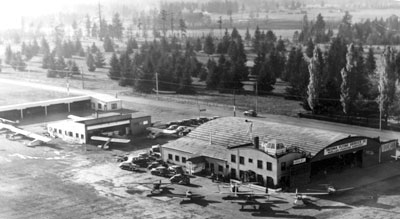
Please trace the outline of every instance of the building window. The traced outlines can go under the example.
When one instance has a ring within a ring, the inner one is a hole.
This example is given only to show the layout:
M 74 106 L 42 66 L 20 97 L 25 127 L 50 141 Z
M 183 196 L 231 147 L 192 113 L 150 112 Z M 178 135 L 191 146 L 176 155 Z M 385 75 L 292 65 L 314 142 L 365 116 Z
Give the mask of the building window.
M 232 163 L 236 163 L 236 155 L 231 154 L 231 161 Z
M 79 134 L 77 132 L 75 135 L 76 138 L 79 138 Z
M 73 137 L 73 132 L 69 132 L 68 135 L 71 137 Z
M 98 109 L 102 109 L 102 104 L 100 103 L 98 103 Z
M 149 124 L 149 122 L 150 121 L 146 120 L 145 121 L 144 120 L 142 124 L 145 125 Z
M 248 161 L 249 163 L 253 163 L 253 159 L 249 158 Z
M 81 135 L 81 139 L 84 139 L 84 135 L 82 133 Z
M 236 177 L 236 169 L 232 168 L 231 169 L 230 174 L 231 178 L 235 179 Z
M 259 160 L 257 162 L 257 168 L 262 169 L 263 167 L 262 162 L 263 161 Z
M 180 160 L 179 156 L 177 155 L 175 155 L 175 161 L 179 162 Z
M 222 165 L 218 165 L 218 170 L 219 172 L 223 172 L 223 166 Z
M 168 154 L 168 159 L 170 160 L 174 159 L 173 158 L 172 154 Z
M 62 134 L 62 130 L 60 128 L 59 133 L 60 134 Z
M 245 157 L 241 156 L 239 158 L 239 163 L 243 165 L 244 165 L 244 158 Z
M 281 171 L 286 171 L 286 162 L 282 162 L 281 165 Z
M 66 130 L 65 133 L 66 137 L 68 134 L 68 132 Z
M 266 165 L 267 170 L 272 171 L 272 163 L 271 162 L 267 162 L 267 167 Z
M 112 110 L 117 109 L 117 103 L 112 103 L 111 106 L 111 108 L 114 109 Z
M 186 163 L 186 157 L 182 157 L 182 163 Z

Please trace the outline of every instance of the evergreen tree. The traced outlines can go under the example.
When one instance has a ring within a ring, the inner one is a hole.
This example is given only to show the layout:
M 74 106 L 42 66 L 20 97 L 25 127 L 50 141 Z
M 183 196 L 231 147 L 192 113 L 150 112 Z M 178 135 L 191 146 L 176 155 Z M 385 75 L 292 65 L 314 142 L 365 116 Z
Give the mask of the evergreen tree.
M 352 36 L 352 32 L 351 21 L 352 17 L 348 11 L 346 11 L 344 16 L 342 19 L 342 21 L 339 26 L 338 31 L 338 36 L 340 36 L 348 42 L 351 42 L 353 37 Z M 382 26 L 384 26 L 383 24 Z
M 110 79 L 115 80 L 119 80 L 119 79 L 121 76 L 121 69 L 118 57 L 117 56 L 114 52 L 110 60 L 110 66 L 109 73 L 108 75 Z
M 50 53 L 46 53 L 43 55 L 42 62 L 42 68 L 44 69 L 48 69 L 50 65 L 50 61 L 51 57 L 50 58 L 51 54 Z
M 91 36 L 95 38 L 97 38 L 99 36 L 98 32 L 99 32 L 96 22 L 95 24 L 94 22 L 91 30 Z
M 317 19 L 315 24 L 313 28 L 314 29 L 315 41 L 317 44 L 320 43 L 325 42 L 325 20 L 324 22 L 323 17 L 320 12 L 317 16 Z
M 34 56 L 38 54 L 40 50 L 40 48 L 36 39 L 36 37 L 33 41 L 31 50 L 33 55 Z
M 96 45 L 94 42 L 90 48 L 90 52 L 94 54 L 98 52 L 99 50 Z
M 376 61 L 374 56 L 374 52 L 372 47 L 370 47 L 368 53 L 366 61 L 366 71 L 367 71 L 369 75 L 373 75 L 375 74 L 376 66 Z
M 9 45 L 7 45 L 5 52 L 5 63 L 7 64 L 11 64 L 11 63 L 13 56 L 13 51 L 12 53 L 11 46 Z
M 207 63 L 207 68 L 208 72 L 207 76 L 206 83 L 208 89 L 216 89 L 218 86 L 220 79 L 220 77 L 217 64 L 213 59 L 209 59 Z
M 133 85 L 134 83 L 132 75 L 132 62 L 128 53 L 123 53 L 120 57 L 121 75 L 120 79 L 119 80 L 119 85 L 122 86 Z
M 91 36 L 91 23 L 90 18 L 88 14 L 86 14 L 86 21 L 85 25 L 86 29 L 86 34 L 87 36 Z
M 22 56 L 20 52 L 16 52 L 18 53 L 13 54 L 13 56 L 11 60 L 11 65 L 14 70 L 23 71 L 26 69 L 26 65 L 27 66 L 25 62 L 23 61 Z
M 251 36 L 249 32 L 249 28 L 247 27 L 245 35 L 245 40 L 247 44 L 248 45 L 251 40 Z
M 120 40 L 122 39 L 123 31 L 123 26 L 120 17 L 119 13 L 115 13 L 112 20 L 112 36 Z
M 195 51 L 197 51 L 197 52 L 201 50 L 202 50 L 202 46 L 201 39 L 199 38 L 197 38 L 195 46 Z
M 276 83 L 276 78 L 271 68 L 271 63 L 268 62 L 271 60 L 265 60 L 262 64 L 259 73 L 259 77 L 258 75 L 257 80 L 258 85 L 257 87 L 258 91 L 255 92 L 263 94 L 268 93 L 274 89 L 273 85 Z
M 130 38 L 127 43 L 127 47 L 126 51 L 128 54 L 132 54 L 134 51 L 134 49 L 138 49 L 138 46 L 136 40 L 134 38 Z
M 103 43 L 103 47 L 105 51 L 106 52 L 114 52 L 114 49 L 113 42 L 110 37 L 106 36 Z
M 208 35 L 205 40 L 204 47 L 204 49 L 203 49 L 205 53 L 210 55 L 214 53 L 215 49 L 215 48 L 212 36 L 210 35 Z
M 258 53 L 256 58 L 254 60 L 254 65 L 251 72 L 253 76 L 254 75 L 257 76 L 259 74 L 260 70 L 263 65 L 265 61 L 265 53 Z
M 103 53 L 102 53 L 98 50 L 96 53 L 94 58 L 95 62 L 95 66 L 98 68 L 103 68 L 105 64 L 105 59 Z
M 284 81 L 289 81 L 292 76 L 292 73 L 293 75 L 295 71 L 296 73 L 296 68 L 298 67 L 296 64 L 296 48 L 294 47 L 293 46 L 289 53 L 287 62 L 286 63 L 284 71 L 280 78 Z
M 74 49 L 74 54 L 79 55 L 80 53 L 83 49 L 81 42 L 79 39 L 77 39 L 75 40 Z
M 308 65 L 304 58 L 301 46 L 295 50 L 295 51 L 293 63 L 290 63 L 291 67 L 293 68 L 293 72 L 291 72 L 289 77 L 288 78 L 289 83 L 290 87 L 286 90 L 287 94 L 291 96 L 296 99 L 300 99 L 306 101 L 307 93 L 307 87 L 309 83 L 309 78 Z
M 254 35 L 253 42 L 253 46 L 254 50 L 258 53 L 263 52 L 260 49 L 262 41 L 262 37 L 261 32 L 258 26 L 257 25 Z
M 88 69 L 88 71 L 93 72 L 96 70 L 96 67 L 94 58 L 92 54 L 90 53 L 88 53 L 86 58 L 86 62 Z
M 40 53 L 44 54 L 49 53 L 50 53 L 50 48 L 48 43 L 47 40 L 43 37 L 41 40 Z
M 149 55 L 147 55 L 144 61 L 142 71 L 139 72 L 139 77 L 137 81 L 136 79 L 135 85 L 135 89 L 140 92 L 149 93 L 151 93 L 154 88 L 155 83 L 154 82 L 154 71 L 155 69 L 153 64 Z
M 75 75 L 80 74 L 80 72 L 79 68 L 76 63 L 75 61 L 71 61 L 71 59 L 68 63 L 68 68 L 70 72 L 71 75 Z
M 310 38 L 307 43 L 306 54 L 309 58 L 312 58 L 313 57 L 313 53 L 315 48 L 315 46 L 312 39 Z

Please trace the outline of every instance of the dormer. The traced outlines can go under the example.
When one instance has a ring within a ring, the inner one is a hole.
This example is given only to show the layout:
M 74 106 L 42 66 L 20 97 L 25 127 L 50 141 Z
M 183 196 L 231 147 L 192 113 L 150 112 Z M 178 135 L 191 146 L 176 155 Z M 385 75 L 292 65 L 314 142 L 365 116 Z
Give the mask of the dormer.
M 261 147 L 266 153 L 274 155 L 280 155 L 286 153 L 286 149 L 285 145 L 281 142 L 278 142 L 278 141 L 274 139 L 269 141 L 264 141 L 261 146 Z

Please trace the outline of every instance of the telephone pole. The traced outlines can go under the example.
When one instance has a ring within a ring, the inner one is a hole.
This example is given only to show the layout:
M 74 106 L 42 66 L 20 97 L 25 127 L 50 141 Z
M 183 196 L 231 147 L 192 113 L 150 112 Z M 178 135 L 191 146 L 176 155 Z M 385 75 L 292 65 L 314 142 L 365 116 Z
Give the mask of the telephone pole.
M 158 79 L 158 74 L 157 71 L 155 75 L 156 77 L 156 90 L 157 100 L 159 100 L 159 94 Z
M 81 79 L 82 85 L 82 89 L 84 89 L 84 73 L 82 65 L 81 68 Z

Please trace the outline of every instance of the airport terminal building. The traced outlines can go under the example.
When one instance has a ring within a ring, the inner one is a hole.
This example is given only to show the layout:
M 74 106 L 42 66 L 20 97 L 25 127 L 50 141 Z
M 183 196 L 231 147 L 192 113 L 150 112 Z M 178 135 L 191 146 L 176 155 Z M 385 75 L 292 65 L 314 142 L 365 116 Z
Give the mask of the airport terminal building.
M 324 175 L 334 173 L 349 168 L 362 168 L 378 164 L 393 159 L 398 145 L 397 139 L 383 139 L 358 136 L 347 133 L 343 133 L 263 121 L 248 121 L 243 118 L 233 117 L 225 117 L 208 122 L 198 127 L 186 136 L 166 144 L 162 146 L 162 157 L 166 161 L 185 166 L 189 172 L 194 173 L 201 171 L 212 172 L 226 177 L 248 181 L 256 181 L 263 185 L 271 188 L 284 186 L 291 187 L 306 184 Z

